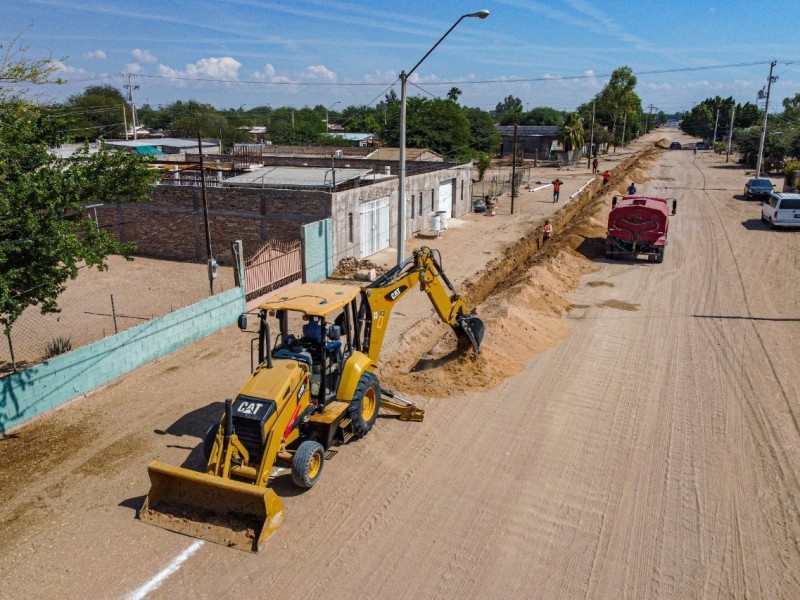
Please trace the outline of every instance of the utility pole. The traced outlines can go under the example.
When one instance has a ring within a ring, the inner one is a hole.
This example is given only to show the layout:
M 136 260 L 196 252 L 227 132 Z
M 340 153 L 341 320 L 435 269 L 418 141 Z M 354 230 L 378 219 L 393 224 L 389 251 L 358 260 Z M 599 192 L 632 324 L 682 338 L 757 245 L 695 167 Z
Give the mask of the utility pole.
M 623 130 L 622 135 L 621 144 L 624 149 L 625 143 L 625 138 L 627 118 L 627 110 L 624 114 Z
M 127 74 L 129 84 L 122 86 L 128 90 L 128 100 L 130 104 L 132 113 L 133 139 L 136 140 L 137 138 L 137 126 L 136 109 L 135 104 L 133 98 L 133 90 L 139 89 L 139 85 L 133 85 L 131 82 L 132 74 Z M 126 127 L 126 140 L 127 138 L 127 125 Z
M 716 140 L 717 130 L 719 119 L 719 109 L 716 109 L 716 114 L 714 130 L 712 144 L 712 150 Z
M 773 77 L 773 70 L 777 63 L 777 61 L 772 61 L 770 64 L 770 70 L 768 80 L 764 113 L 764 116 L 760 141 L 759 151 L 757 163 L 756 178 L 759 178 L 761 174 L 761 170 L 763 155 L 763 151 L 765 140 L 767 125 L 768 108 L 771 85 L 773 82 L 777 80 L 777 77 Z
M 649 111 L 646 116 L 645 129 L 645 134 L 649 132 L 649 129 L 648 129 L 650 117 L 652 112 L 656 107 L 651 103 L 648 107 Z
M 124 102 L 123 103 L 123 120 L 125 131 L 125 139 L 128 140 L 127 120 L 126 111 L 126 106 Z
M 210 295 L 214 295 L 214 280 L 216 276 L 217 264 L 212 255 L 211 240 L 206 192 L 203 153 L 201 136 L 199 130 L 197 135 L 200 165 L 201 189 L 206 238 L 206 245 L 208 261 L 208 272 L 210 288 Z
M 731 116 L 729 132 L 726 159 L 727 164 L 731 150 L 732 140 L 732 133 L 734 124 L 735 112 L 735 104 L 734 104 L 731 111 Z
M 511 214 L 514 215 L 515 195 L 515 184 L 517 148 L 517 139 L 518 125 L 517 120 L 519 119 L 515 117 L 514 130 L 512 160 L 511 194 Z
M 595 112 L 596 98 L 593 102 L 592 121 L 590 137 L 589 155 L 587 161 L 587 169 L 591 167 L 591 163 L 594 152 L 593 140 L 594 128 L 595 116 Z

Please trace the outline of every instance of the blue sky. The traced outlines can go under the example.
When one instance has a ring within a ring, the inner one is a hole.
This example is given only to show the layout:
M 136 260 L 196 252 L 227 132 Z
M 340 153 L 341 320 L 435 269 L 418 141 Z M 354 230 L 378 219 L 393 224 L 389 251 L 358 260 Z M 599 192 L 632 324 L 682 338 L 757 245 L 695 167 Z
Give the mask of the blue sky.
M 224 108 L 268 106 L 363 105 L 381 100 L 392 86 L 399 95 L 398 73 L 411 68 L 461 15 L 486 8 L 491 14 L 486 20 L 464 19 L 410 78 L 409 95 L 444 97 L 452 86 L 462 89 L 460 104 L 490 110 L 509 94 L 521 98 L 526 109 L 542 105 L 570 111 L 600 90 L 613 69 L 628 64 L 640 79 L 636 90 L 646 107 L 651 104 L 667 112 L 687 109 L 709 96 L 733 96 L 738 102 L 755 101 L 757 91 L 766 84 L 771 59 L 778 61 L 770 108 L 778 108 L 782 99 L 800 92 L 800 17 L 796 0 L 637 0 L 446 0 L 406 1 L 286 0 L 172 1 L 2 0 L 0 39 L 4 45 L 20 34 L 29 59 L 51 56 L 60 61 L 67 85 L 40 90 L 39 98 L 59 101 L 94 84 L 111 84 L 121 89 L 129 74 L 134 75 L 136 105 L 159 105 L 190 98 Z M 708 69 L 704 67 L 735 64 L 743 66 Z

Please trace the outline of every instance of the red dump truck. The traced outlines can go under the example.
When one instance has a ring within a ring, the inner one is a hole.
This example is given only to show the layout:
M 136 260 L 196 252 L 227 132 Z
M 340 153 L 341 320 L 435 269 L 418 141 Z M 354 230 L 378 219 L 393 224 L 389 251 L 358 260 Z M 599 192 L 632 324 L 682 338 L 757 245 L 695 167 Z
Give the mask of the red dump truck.
M 620 200 L 615 196 L 612 201 L 612 209 L 609 215 L 607 235 L 605 243 L 605 256 L 611 258 L 630 256 L 635 259 L 641 254 L 646 254 L 650 262 L 662 263 L 667 239 L 670 214 L 674 215 L 676 211 L 677 201 L 673 200 L 671 214 L 668 207 L 668 199 L 654 196 L 625 196 Z

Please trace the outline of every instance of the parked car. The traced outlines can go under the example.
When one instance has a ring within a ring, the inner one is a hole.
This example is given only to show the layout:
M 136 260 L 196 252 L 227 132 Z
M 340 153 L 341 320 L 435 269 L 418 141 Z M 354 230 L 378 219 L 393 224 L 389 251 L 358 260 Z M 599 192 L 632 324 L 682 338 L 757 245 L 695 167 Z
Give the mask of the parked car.
M 695 144 L 695 148 L 698 150 L 704 150 L 708 149 L 707 145 L 703 142 L 698 142 Z
M 746 182 L 744 189 L 744 195 L 746 200 L 754 198 L 763 200 L 769 196 L 774 191 L 774 185 L 768 178 L 751 178 Z
M 681 148 L 681 144 L 678 142 L 672 142 L 669 147 L 670 150 L 680 150 Z
M 800 227 L 800 194 L 794 193 L 784 193 L 772 192 L 762 205 L 761 217 L 762 221 L 768 222 L 774 227 Z

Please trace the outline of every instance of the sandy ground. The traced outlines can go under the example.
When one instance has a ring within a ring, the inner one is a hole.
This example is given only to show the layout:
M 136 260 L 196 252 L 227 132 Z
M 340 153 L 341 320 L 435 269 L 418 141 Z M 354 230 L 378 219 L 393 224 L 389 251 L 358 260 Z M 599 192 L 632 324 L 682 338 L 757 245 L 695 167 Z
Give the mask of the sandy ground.
M 430 307 L 410 296 L 399 308 L 385 351 L 382 379 L 426 408 L 422 424 L 382 418 L 366 438 L 341 448 L 317 486 L 301 494 L 281 475 L 274 486 L 286 506 L 286 523 L 260 554 L 246 554 L 148 526 L 134 518 L 148 487 L 145 464 L 152 458 L 196 468 L 200 464 L 199 438 L 248 375 L 249 347 L 235 327 L 228 328 L 44 417 L 0 441 L 0 573 L 4 596 L 122 598 L 137 591 L 171 566 L 149 598 L 227 597 L 359 598 L 795 598 L 800 596 L 798 385 L 793 376 L 800 358 L 798 293 L 800 232 L 773 232 L 759 222 L 759 205 L 740 198 L 744 171 L 712 153 L 666 152 L 637 166 L 639 190 L 679 199 L 664 264 L 600 259 L 608 193 L 542 251 L 496 283 L 477 308 L 488 329 L 480 357 L 449 357 L 450 335 L 426 318 Z M 533 200 L 529 215 L 470 216 L 435 241 L 456 284 L 478 298 L 503 261 L 521 259 L 502 252 L 555 207 Z M 690 141 L 676 132 L 666 132 L 671 139 Z

